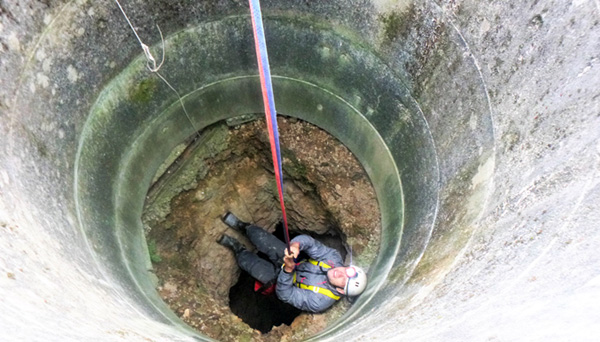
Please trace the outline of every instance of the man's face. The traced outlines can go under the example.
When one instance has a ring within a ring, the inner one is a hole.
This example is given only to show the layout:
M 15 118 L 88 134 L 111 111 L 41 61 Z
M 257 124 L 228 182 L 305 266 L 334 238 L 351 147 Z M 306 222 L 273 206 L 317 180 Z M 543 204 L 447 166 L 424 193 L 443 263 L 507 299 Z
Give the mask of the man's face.
M 343 289 L 344 289 L 348 280 L 347 272 L 345 271 L 350 267 L 338 267 L 328 270 L 327 275 L 329 282 L 329 283 L 338 288 L 339 293 L 344 293 Z

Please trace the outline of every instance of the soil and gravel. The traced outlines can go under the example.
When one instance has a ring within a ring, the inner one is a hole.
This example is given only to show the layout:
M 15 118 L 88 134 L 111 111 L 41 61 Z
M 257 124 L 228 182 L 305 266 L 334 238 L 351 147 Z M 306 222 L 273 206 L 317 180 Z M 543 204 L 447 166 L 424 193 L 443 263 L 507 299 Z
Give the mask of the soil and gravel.
M 241 277 L 232 252 L 216 242 L 223 233 L 233 236 L 252 249 L 247 239 L 224 225 L 220 220 L 224 212 L 230 210 L 243 220 L 259 225 L 272 232 L 282 219 L 274 176 L 268 137 L 263 119 L 237 125 L 221 123 L 207 128 L 192 140 L 178 147 L 157 176 L 148 196 L 143 217 L 154 272 L 158 278 L 157 290 L 163 299 L 182 320 L 209 337 L 223 341 L 296 341 L 316 334 L 342 315 L 351 305 L 343 299 L 323 314 L 302 313 L 289 324 L 276 325 L 267 333 L 251 327 L 230 308 L 230 290 Z M 373 261 L 378 249 L 381 229 L 379 211 L 374 191 L 368 178 L 360 164 L 347 148 L 324 131 L 306 122 L 281 116 L 278 121 L 283 159 L 285 203 L 290 229 L 293 234 L 310 234 L 346 254 L 351 245 L 355 263 L 367 266 Z M 266 304 L 257 311 L 268 311 Z

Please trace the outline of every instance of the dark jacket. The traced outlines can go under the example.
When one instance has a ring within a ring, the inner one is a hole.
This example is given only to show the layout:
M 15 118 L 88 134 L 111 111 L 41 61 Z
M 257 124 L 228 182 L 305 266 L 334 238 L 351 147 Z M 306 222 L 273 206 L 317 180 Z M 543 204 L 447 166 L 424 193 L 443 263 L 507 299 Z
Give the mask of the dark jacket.
M 325 295 L 295 286 L 293 282 L 293 273 L 288 273 L 281 271 L 278 276 L 276 290 L 277 295 L 279 299 L 296 307 L 304 311 L 317 312 L 321 312 L 327 309 L 334 304 L 336 300 Z M 299 249 L 304 252 L 311 258 L 317 261 L 321 261 L 329 265 L 333 268 L 343 266 L 341 255 L 337 250 L 326 246 L 307 235 L 299 235 L 290 242 L 293 243 L 298 242 L 300 245 Z M 329 284 L 326 273 L 328 269 L 320 267 L 308 262 L 298 263 L 295 270 L 296 276 L 296 281 L 309 285 L 317 286 L 332 291 L 334 295 L 342 296 L 335 287 Z

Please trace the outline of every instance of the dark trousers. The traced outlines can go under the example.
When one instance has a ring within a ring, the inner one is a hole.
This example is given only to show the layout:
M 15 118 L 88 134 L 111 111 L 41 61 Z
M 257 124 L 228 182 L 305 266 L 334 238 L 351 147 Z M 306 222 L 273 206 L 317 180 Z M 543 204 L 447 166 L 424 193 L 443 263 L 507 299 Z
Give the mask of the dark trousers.
M 239 267 L 250 274 L 254 278 L 264 284 L 266 284 L 276 279 L 283 263 L 284 251 L 286 245 L 276 237 L 257 226 L 250 225 L 246 227 L 246 235 L 259 251 L 267 255 L 270 261 L 265 260 L 256 254 L 246 250 L 236 254 L 236 259 Z

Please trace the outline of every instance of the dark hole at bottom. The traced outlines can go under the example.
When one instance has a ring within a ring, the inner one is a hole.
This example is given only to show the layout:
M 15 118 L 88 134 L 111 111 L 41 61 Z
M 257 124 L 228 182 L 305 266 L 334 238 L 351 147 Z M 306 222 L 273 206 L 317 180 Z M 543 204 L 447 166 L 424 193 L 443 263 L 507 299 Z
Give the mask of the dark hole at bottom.
M 255 281 L 247 272 L 242 272 L 237 283 L 231 288 L 229 296 L 230 300 L 230 307 L 233 313 L 242 319 L 247 324 L 254 329 L 261 331 L 261 333 L 268 333 L 274 326 L 278 326 L 282 324 L 290 325 L 293 320 L 302 312 L 294 307 L 279 300 L 275 293 L 268 295 L 264 295 L 254 291 L 254 285 Z
M 279 300 L 274 292 L 268 295 L 264 295 L 259 292 L 254 291 L 255 280 L 247 273 L 242 271 L 237 283 L 230 289 L 229 297 L 231 310 L 247 324 L 254 329 L 261 331 L 261 333 L 268 333 L 274 326 L 278 326 L 282 324 L 290 325 L 293 321 L 302 311 L 290 305 Z M 284 242 L 283 228 L 281 223 L 277 225 L 274 235 Z M 263 257 L 260 252 L 259 256 Z
M 254 329 L 261 331 L 261 333 L 268 333 L 274 327 L 283 324 L 290 325 L 294 320 L 302 311 L 290 305 L 279 300 L 274 292 L 268 295 L 264 295 L 259 292 L 254 291 L 255 280 L 247 273 L 242 271 L 237 283 L 230 289 L 229 296 L 230 307 L 233 313 L 243 320 L 247 324 Z M 312 236 L 329 246 L 338 249 L 345 257 L 345 251 L 341 239 L 337 236 Z M 285 242 L 283 225 L 281 223 L 276 226 L 274 235 Z M 295 236 L 290 231 L 290 240 Z

